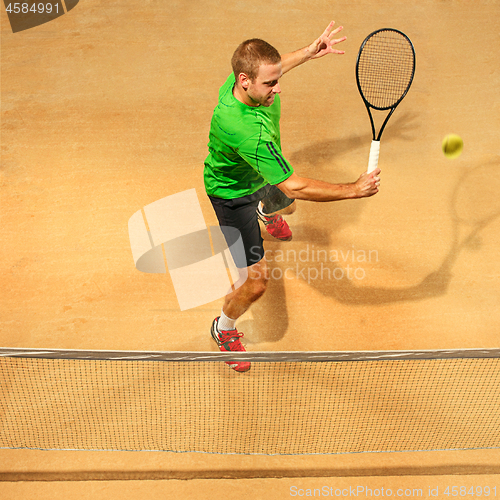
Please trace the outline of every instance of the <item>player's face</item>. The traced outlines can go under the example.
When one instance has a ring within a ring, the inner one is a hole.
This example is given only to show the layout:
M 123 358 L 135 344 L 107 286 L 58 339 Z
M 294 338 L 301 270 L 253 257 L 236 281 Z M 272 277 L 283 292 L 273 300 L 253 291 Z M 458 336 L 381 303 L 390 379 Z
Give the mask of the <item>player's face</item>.
M 281 62 L 277 64 L 264 64 L 259 67 L 259 71 L 257 77 L 253 80 L 249 80 L 249 86 L 247 90 L 247 94 L 251 101 L 257 106 L 259 105 L 268 107 L 273 104 L 276 94 L 281 92 L 281 91 L 278 81 L 282 74 Z

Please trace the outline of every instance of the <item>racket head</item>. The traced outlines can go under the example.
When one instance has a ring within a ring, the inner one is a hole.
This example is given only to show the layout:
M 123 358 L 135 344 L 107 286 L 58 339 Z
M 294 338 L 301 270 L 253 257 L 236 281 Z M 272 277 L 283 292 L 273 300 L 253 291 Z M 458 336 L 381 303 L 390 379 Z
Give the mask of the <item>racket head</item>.
M 384 110 L 395 108 L 406 95 L 413 81 L 416 64 L 415 50 L 411 41 L 405 34 L 398 30 L 390 28 L 384 28 L 375 31 L 366 37 L 361 46 L 358 55 L 356 65 L 356 78 L 358 89 L 366 105 L 377 110 Z

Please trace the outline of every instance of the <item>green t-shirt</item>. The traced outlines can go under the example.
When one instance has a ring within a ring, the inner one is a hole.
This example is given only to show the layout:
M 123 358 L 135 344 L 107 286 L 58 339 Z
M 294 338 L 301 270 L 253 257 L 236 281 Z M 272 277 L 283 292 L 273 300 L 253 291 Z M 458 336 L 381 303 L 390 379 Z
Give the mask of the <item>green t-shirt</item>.
M 267 184 L 277 184 L 285 180 L 293 173 L 293 169 L 283 156 L 281 151 L 279 122 L 281 109 L 280 99 L 278 93 L 272 105 L 268 107 L 250 107 L 235 98 L 232 91 L 236 79 L 232 73 L 219 91 L 219 101 L 212 118 L 208 144 L 209 154 L 205 161 L 204 174 L 205 187 L 208 195 L 219 198 L 232 199 L 252 194 Z

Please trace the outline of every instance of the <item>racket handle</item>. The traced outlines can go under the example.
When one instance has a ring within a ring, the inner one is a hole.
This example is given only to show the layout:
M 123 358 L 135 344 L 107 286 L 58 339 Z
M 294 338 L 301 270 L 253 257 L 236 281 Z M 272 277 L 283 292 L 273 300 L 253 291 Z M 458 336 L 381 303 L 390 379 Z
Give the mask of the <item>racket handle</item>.
M 379 155 L 380 145 L 380 141 L 373 140 L 371 144 L 369 158 L 369 162 L 368 166 L 367 173 L 371 173 L 372 172 L 376 169 L 378 165 Z

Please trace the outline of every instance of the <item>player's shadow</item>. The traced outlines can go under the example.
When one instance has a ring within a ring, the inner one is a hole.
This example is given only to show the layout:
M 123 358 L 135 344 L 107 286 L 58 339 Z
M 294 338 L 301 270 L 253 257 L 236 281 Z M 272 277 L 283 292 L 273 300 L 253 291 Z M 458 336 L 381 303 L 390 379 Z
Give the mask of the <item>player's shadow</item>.
M 498 180 L 498 161 L 469 169 L 459 179 L 454 187 L 450 201 L 450 215 L 452 226 L 452 237 L 450 247 L 442 262 L 438 265 L 436 270 L 423 277 L 420 282 L 412 286 L 395 288 L 359 286 L 346 272 L 328 275 L 328 279 L 308 280 L 308 284 L 323 295 L 334 298 L 340 303 L 354 306 L 365 305 L 381 305 L 391 303 L 416 301 L 439 297 L 445 294 L 453 278 L 452 270 L 458 258 L 465 248 L 474 249 L 478 244 L 479 233 L 500 217 L 500 205 L 497 188 L 492 188 L 492 184 L 498 185 L 498 181 L 492 180 L 494 175 Z M 460 221 L 457 215 L 457 210 L 464 204 L 459 193 L 469 197 L 468 204 L 475 211 L 482 213 L 476 217 L 474 213 L 469 217 L 473 221 L 467 229 L 467 234 L 460 239 Z M 482 178 L 483 188 L 476 189 L 476 193 L 471 195 L 467 185 L 471 183 L 471 175 L 481 169 L 484 171 Z M 317 250 L 324 249 L 327 254 L 332 245 L 320 245 L 315 243 Z M 478 209 L 479 203 L 488 208 L 483 211 Z M 488 190 L 490 194 L 487 200 L 482 199 L 487 195 Z
M 479 233 L 500 217 L 500 209 L 498 194 L 495 189 L 489 189 L 495 193 L 493 200 L 489 200 L 486 215 L 474 222 L 464 237 L 459 238 L 460 222 L 456 216 L 456 209 L 462 204 L 456 193 L 463 192 L 468 193 L 467 185 L 471 172 L 480 168 L 488 168 L 493 172 L 498 172 L 490 165 L 483 165 L 474 169 L 470 169 L 456 182 L 450 201 L 450 217 L 452 225 L 452 236 L 449 250 L 441 262 L 437 265 L 435 270 L 425 276 L 416 284 L 404 287 L 382 287 L 358 285 L 347 272 L 331 274 L 324 273 L 323 279 L 310 279 L 306 268 L 303 274 L 295 272 L 289 274 L 307 282 L 310 287 L 324 296 L 333 298 L 340 303 L 352 306 L 370 305 L 375 306 L 393 303 L 418 301 L 435 298 L 445 295 L 453 278 L 453 267 L 464 249 L 474 249 L 478 245 Z M 260 336 L 256 341 L 267 341 L 271 342 L 279 340 L 285 335 L 288 322 L 286 299 L 286 284 L 287 268 L 290 269 L 290 262 L 279 262 L 270 262 L 271 274 L 282 279 L 271 279 L 268 294 L 254 306 L 254 325 Z M 315 252 L 322 252 L 327 255 L 332 248 L 335 231 L 327 233 L 318 229 L 302 226 L 294 227 L 294 241 L 300 239 L 314 245 Z M 285 249 L 285 244 L 265 243 L 274 255 L 277 249 Z M 478 193 L 483 193 L 488 189 L 485 184 L 485 190 L 479 189 Z M 299 265 L 307 268 L 308 262 Z M 484 181 L 491 183 L 491 176 Z M 341 270 L 343 265 L 335 263 Z M 474 207 L 474 200 L 468 203 Z

